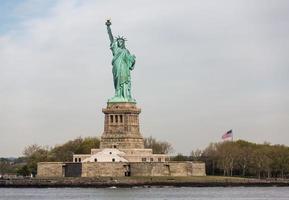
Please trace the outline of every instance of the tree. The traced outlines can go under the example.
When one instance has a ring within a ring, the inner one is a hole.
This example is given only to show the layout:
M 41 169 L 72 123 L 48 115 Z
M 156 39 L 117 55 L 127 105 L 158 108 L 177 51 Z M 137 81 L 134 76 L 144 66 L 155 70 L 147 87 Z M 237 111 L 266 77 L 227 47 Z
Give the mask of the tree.
M 284 179 L 284 174 L 287 170 L 288 172 L 289 164 L 289 148 L 283 145 L 274 145 L 271 151 L 272 167 L 272 168 L 277 174 L 279 173 L 282 179 L 283 177 Z
M 260 144 L 251 143 L 243 140 L 239 140 L 233 142 L 233 141 L 217 143 L 213 143 L 208 146 L 203 152 L 201 158 L 205 161 L 208 174 L 213 174 L 221 170 L 223 171 L 223 175 L 228 175 L 232 176 L 233 174 L 238 175 L 246 176 L 250 175 L 254 175 L 260 178 L 263 176 L 270 178 L 274 173 L 278 177 L 284 178 L 287 173 L 289 173 L 289 147 L 282 145 L 272 145 L 268 143 Z
M 2 175 L 8 171 L 9 167 L 9 160 L 4 158 L 0 158 L 0 175 Z
M 246 141 L 240 140 L 239 140 L 235 142 L 236 145 L 238 150 L 237 155 L 236 161 L 237 165 L 237 167 L 242 174 L 242 176 L 246 176 L 246 173 L 249 167 L 249 165 L 252 159 L 252 153 L 251 155 L 252 149 L 252 144 Z
M 65 162 L 63 161 L 69 162 L 67 161 L 72 161 L 73 155 L 74 154 L 89 154 L 92 148 L 99 148 L 100 141 L 99 138 L 95 137 L 88 137 L 83 139 L 83 138 L 80 137 L 73 140 L 71 140 L 61 145 L 58 145 L 51 149 L 50 154 L 53 160 L 56 161 Z
M 178 153 L 178 154 L 170 159 L 173 161 L 187 161 L 188 159 L 188 157 L 183 155 L 184 154 Z
M 91 149 L 94 148 L 98 148 L 99 146 L 100 141 L 98 138 L 94 137 L 88 137 L 84 139 L 80 137 L 73 140 L 71 140 L 61 145 L 58 145 L 52 148 L 45 147 L 34 144 L 29 146 L 24 149 L 23 153 L 25 156 L 25 160 L 27 163 L 27 168 L 32 174 L 36 174 L 37 168 L 37 163 L 40 162 L 57 161 L 61 162 L 65 162 L 72 161 L 72 158 L 74 153 L 79 154 L 89 154 Z M 23 168 L 20 172 L 24 172 L 22 171 L 27 169 Z
M 52 161 L 52 160 L 49 156 L 49 149 L 46 147 L 42 147 L 38 145 L 34 144 L 25 148 L 23 153 L 26 157 L 25 159 L 27 163 L 26 167 L 28 168 L 29 172 L 35 175 L 37 171 L 37 163 L 39 162 Z M 25 168 L 21 170 L 26 170 L 26 168 Z M 19 171 L 22 172 L 24 171 Z
M 91 153 L 91 149 L 99 148 L 100 144 L 100 142 L 99 138 L 95 137 L 87 137 L 85 138 L 84 138 L 79 148 L 78 150 L 77 148 L 77 153 L 84 154 L 89 154 Z
M 172 152 L 173 150 L 172 145 L 170 143 L 162 141 L 159 141 L 154 138 L 152 138 L 151 136 L 147 138 L 144 138 L 144 144 L 145 148 L 150 148 L 152 149 L 154 154 L 167 154 Z
M 268 145 L 255 145 L 252 152 L 252 169 L 255 170 L 257 176 L 260 180 L 262 172 L 267 172 L 267 177 L 270 177 L 271 168 L 272 160 L 269 156 L 270 146 Z
M 234 166 L 236 165 L 237 149 L 233 142 L 229 141 L 225 141 L 227 142 L 219 143 L 216 145 L 217 151 L 217 163 L 219 167 L 223 170 L 223 176 L 228 175 L 232 176 L 233 174 Z
M 197 161 L 201 159 L 203 152 L 201 150 L 197 149 L 196 150 L 191 152 L 191 157 L 193 161 Z
M 26 165 L 24 165 L 24 166 L 20 168 L 17 172 L 18 175 L 26 176 L 30 176 L 31 172 L 28 166 Z
M 218 152 L 217 151 L 217 144 L 215 143 L 210 143 L 208 147 L 204 150 L 202 154 L 202 158 L 204 159 L 206 166 L 206 170 L 208 174 L 215 175 L 217 159 Z

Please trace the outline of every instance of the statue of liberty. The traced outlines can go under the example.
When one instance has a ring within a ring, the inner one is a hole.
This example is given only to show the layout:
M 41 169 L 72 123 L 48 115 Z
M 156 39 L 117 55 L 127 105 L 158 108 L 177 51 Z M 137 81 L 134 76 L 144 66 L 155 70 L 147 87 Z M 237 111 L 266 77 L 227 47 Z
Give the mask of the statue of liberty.
M 108 102 L 135 102 L 135 99 L 132 98 L 131 93 L 131 78 L 130 71 L 134 69 L 135 61 L 135 56 L 133 55 L 126 49 L 125 44 L 126 38 L 117 36 L 119 37 L 114 38 L 110 27 L 111 23 L 110 20 L 107 20 L 106 23 L 108 33 L 110 41 L 110 48 L 112 52 L 113 56 L 112 63 L 113 67 L 112 69 L 115 92 L 115 96 L 108 100 Z

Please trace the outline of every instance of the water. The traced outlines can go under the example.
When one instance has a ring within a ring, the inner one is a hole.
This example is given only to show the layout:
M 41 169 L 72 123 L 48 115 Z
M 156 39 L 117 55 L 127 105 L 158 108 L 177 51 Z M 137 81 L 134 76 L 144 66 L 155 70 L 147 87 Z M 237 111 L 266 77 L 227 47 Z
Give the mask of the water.
M 187 200 L 191 199 L 196 200 L 231 200 L 244 199 L 255 200 L 276 200 L 280 199 L 285 200 L 289 200 L 289 188 L 285 187 L 228 187 L 194 188 L 187 187 L 181 188 L 165 187 L 163 188 L 94 188 L 38 188 L 21 189 L 15 188 L 0 188 L 0 200 L 73 200 L 142 200 L 146 199 L 163 200 Z

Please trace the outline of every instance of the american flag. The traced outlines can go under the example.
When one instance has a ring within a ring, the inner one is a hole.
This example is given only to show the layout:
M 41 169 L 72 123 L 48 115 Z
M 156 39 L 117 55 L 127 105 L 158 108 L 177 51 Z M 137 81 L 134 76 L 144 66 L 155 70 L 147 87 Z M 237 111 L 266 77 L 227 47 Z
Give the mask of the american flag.
M 233 138 L 233 134 L 232 129 L 226 132 L 226 133 L 222 135 L 222 139 Z

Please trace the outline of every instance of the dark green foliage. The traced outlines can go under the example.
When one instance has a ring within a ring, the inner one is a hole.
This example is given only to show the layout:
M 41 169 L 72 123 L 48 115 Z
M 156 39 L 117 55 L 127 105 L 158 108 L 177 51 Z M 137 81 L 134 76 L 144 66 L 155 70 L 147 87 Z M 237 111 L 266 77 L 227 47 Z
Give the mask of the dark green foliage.
M 69 141 L 62 145 L 58 145 L 51 149 L 50 154 L 53 161 L 72 161 L 72 155 L 75 154 L 90 154 L 90 150 L 93 148 L 99 148 L 100 141 L 98 138 L 94 137 L 90 137 L 84 138 L 85 139 L 79 137 L 79 138 Z
M 45 147 L 37 145 L 31 145 L 25 148 L 24 153 L 27 164 L 28 169 L 32 174 L 36 174 L 37 167 L 37 163 L 40 162 L 56 161 L 63 162 L 67 162 L 72 161 L 73 154 L 89 154 L 91 149 L 94 148 L 99 148 L 99 144 L 100 140 L 98 138 L 94 137 L 88 137 L 84 139 L 80 137 L 74 140 L 71 140 L 61 145 L 58 145 L 52 148 Z
M 32 173 L 28 166 L 26 165 L 25 165 L 18 170 L 17 171 L 17 175 L 20 175 L 25 177 L 26 176 L 30 176 L 31 172 Z

